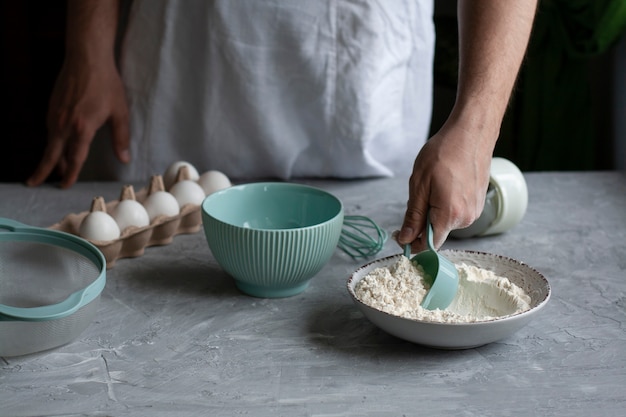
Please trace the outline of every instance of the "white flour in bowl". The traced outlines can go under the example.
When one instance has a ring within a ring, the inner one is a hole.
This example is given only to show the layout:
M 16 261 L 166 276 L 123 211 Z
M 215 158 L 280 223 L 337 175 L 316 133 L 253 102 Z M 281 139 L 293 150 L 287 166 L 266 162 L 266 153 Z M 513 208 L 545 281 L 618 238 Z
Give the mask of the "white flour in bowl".
M 457 295 L 446 310 L 426 310 L 420 304 L 429 288 L 425 280 L 422 268 L 411 263 L 409 259 L 403 256 L 393 266 L 376 268 L 360 280 L 355 287 L 355 294 L 360 301 L 374 308 L 394 315 L 417 320 L 450 323 L 464 323 L 491 320 L 530 309 L 530 297 L 521 289 L 506 278 L 495 275 L 492 271 L 464 264 L 455 264 L 459 274 L 459 285 Z

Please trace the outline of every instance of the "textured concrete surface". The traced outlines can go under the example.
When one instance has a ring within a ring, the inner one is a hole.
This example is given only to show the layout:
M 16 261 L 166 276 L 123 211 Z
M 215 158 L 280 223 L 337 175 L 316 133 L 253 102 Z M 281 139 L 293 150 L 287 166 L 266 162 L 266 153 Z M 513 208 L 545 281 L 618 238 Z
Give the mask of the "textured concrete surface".
M 0 416 L 68 415 L 157 416 L 181 415 L 214 416 L 424 416 L 619 416 L 626 407 L 626 175 L 615 172 L 590 173 L 528 173 L 529 205 L 526 217 L 517 227 L 503 235 L 446 242 L 445 247 L 493 252 L 524 261 L 545 274 L 554 292 L 549 304 L 535 320 L 508 339 L 474 349 L 459 351 L 432 350 L 399 340 L 377 329 L 358 312 L 344 288 L 349 274 L 365 261 L 355 261 L 338 250 L 304 293 L 287 299 L 258 299 L 241 294 L 211 256 L 202 233 L 179 236 L 168 246 L 149 248 L 141 258 L 120 260 L 109 272 L 97 319 L 72 343 L 45 353 L 0 359 Z M 37 226 L 50 226 L 68 213 L 86 210 L 95 195 L 117 199 L 121 183 L 83 183 L 66 192 L 52 187 L 29 189 L 17 184 L 0 184 L 0 215 Z M 386 179 L 348 182 L 308 182 L 334 192 L 344 203 L 347 214 L 366 214 L 390 232 L 399 227 L 406 202 L 406 179 Z M 398 246 L 389 241 L 378 257 L 400 252 Z

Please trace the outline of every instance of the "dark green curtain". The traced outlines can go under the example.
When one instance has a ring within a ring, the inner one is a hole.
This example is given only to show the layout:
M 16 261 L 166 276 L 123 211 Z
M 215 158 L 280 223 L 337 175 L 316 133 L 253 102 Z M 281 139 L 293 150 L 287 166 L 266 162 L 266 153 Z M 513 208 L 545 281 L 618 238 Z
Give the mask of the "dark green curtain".
M 592 98 L 590 80 L 590 61 L 604 53 L 619 40 L 626 27 L 626 0 L 545 0 L 540 3 L 526 59 L 519 76 L 519 80 L 503 125 L 500 139 L 496 148 L 496 155 L 503 156 L 513 161 L 523 170 L 578 170 L 595 169 L 596 131 L 592 108 Z

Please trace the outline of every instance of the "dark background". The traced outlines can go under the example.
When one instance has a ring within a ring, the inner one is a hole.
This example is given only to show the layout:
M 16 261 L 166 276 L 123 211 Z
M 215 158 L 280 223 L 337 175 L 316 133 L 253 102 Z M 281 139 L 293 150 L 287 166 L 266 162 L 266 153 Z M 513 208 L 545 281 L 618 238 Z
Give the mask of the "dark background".
M 32 1 L 28 0 L 9 1 L 3 0 L 1 4 L 1 17 L 2 55 L 3 59 L 1 83 L 3 101 L 2 120 L 2 147 L 3 157 L 0 166 L 0 181 L 23 181 L 33 172 L 42 153 L 46 142 L 46 129 L 45 120 L 49 96 L 57 74 L 61 66 L 64 53 L 65 0 Z

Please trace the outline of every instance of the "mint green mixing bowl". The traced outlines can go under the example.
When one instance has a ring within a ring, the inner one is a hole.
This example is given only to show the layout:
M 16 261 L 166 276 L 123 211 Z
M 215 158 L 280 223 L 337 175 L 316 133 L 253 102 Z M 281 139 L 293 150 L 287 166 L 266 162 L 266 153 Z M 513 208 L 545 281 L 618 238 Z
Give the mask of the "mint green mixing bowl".
M 238 288 L 246 294 L 258 297 L 273 298 L 293 296 L 305 290 L 314 276 L 326 265 L 338 244 L 342 229 L 344 213 L 341 201 L 331 194 L 318 188 L 292 183 L 264 182 L 233 186 L 216 192 L 206 197 L 201 206 L 204 232 L 210 249 L 215 259 L 226 272 L 233 277 Z

